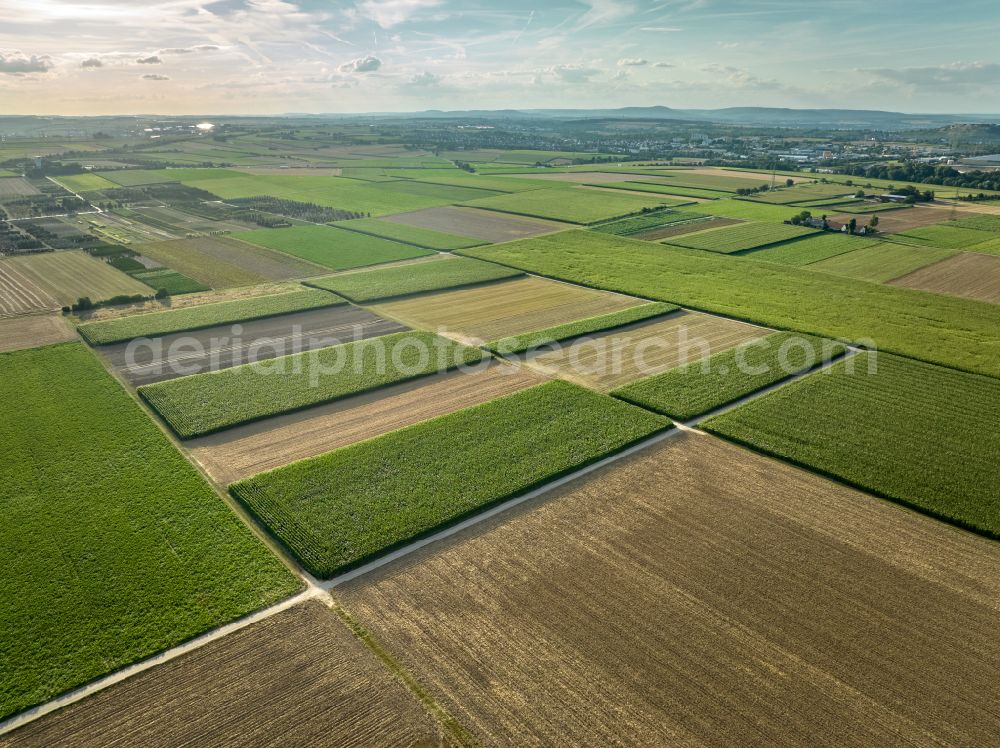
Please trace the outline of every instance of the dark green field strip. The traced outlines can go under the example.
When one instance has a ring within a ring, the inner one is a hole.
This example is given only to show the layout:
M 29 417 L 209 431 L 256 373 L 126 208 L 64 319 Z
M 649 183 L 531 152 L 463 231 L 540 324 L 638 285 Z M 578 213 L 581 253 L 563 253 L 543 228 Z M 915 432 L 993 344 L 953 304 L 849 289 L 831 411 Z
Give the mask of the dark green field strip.
M 614 396 L 682 421 L 689 420 L 836 358 L 847 350 L 845 346 L 835 342 L 797 333 L 783 332 L 769 335 L 760 340 L 725 351 L 698 362 L 645 378 L 613 392 Z
M 589 318 L 570 323 L 489 342 L 485 347 L 494 352 L 503 355 L 515 354 L 538 348 L 548 344 L 565 340 L 591 333 L 606 331 L 669 313 L 680 309 L 676 305 L 658 302 L 654 302 L 612 313 Z
M 478 406 L 472 407 L 241 481 L 229 488 L 314 575 L 325 579 L 411 540 L 608 455 L 670 426 L 669 420 L 565 382 L 551 382 Z
M 285 253 L 334 270 L 343 270 L 432 255 L 430 250 L 372 235 L 325 225 L 300 225 L 285 228 L 256 230 L 233 234 L 234 238 L 265 248 Z
M 801 226 L 764 222 L 756 222 L 716 228 L 669 238 L 665 243 L 670 245 L 723 253 L 730 253 L 753 249 L 817 234 L 816 230 Z
M 271 359 L 214 372 L 203 373 L 139 387 L 139 393 L 161 416 L 182 439 L 200 436 L 241 424 L 301 409 L 480 361 L 483 355 L 480 350 L 426 332 L 406 331 Z
M 754 260 L 765 261 L 794 266 L 803 266 L 849 252 L 871 246 L 876 243 L 870 239 L 833 232 L 823 232 L 803 239 L 753 250 L 741 256 Z
M 657 211 L 638 216 L 596 225 L 589 229 L 608 234 L 625 236 L 671 224 L 698 220 L 707 216 L 688 212 L 682 213 L 670 211 Z
M 334 292 L 356 302 L 367 302 L 424 292 L 441 290 L 515 277 L 523 273 L 505 267 L 466 258 L 458 258 L 312 279 L 308 285 Z
M 851 484 L 1000 539 L 1000 381 L 889 355 L 865 352 L 703 423 L 706 430 L 837 478 Z M 868 364 L 874 360 L 878 367 L 870 372 Z
M 174 295 L 206 291 L 210 290 L 208 286 L 200 283 L 174 270 L 167 268 L 138 271 L 129 273 L 135 278 L 155 289 L 165 291 L 169 294 Z
M 70 343 L 0 355 L 0 400 L 18 405 L 0 411 L 0 555 L 4 592 L 0 600 L 0 720 L 297 592 L 300 583 L 245 527 L 82 343 Z
M 873 341 L 880 349 L 969 371 L 1000 377 L 1000 308 L 993 304 L 886 286 L 812 271 L 681 248 L 667 250 L 645 242 L 588 231 L 572 231 L 489 247 L 461 250 L 465 254 L 568 281 L 716 313 L 771 327 L 856 342 Z
M 312 289 L 303 290 L 151 313 L 82 324 L 77 328 L 81 335 L 94 345 L 102 345 L 125 341 L 140 337 L 152 337 L 177 332 L 193 330 L 343 304 L 344 300 L 328 292 Z
M 973 214 L 963 218 L 944 224 L 946 226 L 951 226 L 957 228 L 978 230 L 996 233 L 1000 233 L 1000 215 L 986 214 Z
M 335 224 L 336 227 L 429 249 L 444 250 L 460 249 L 481 245 L 485 242 L 476 239 L 414 226 L 375 219 L 362 218 Z

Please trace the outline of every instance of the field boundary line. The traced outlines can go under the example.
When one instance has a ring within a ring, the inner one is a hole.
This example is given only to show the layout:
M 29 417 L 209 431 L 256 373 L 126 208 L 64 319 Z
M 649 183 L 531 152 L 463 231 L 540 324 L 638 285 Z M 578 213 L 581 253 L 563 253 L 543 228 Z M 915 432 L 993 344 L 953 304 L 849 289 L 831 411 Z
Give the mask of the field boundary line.
M 343 584 L 370 573 L 386 565 L 409 555 L 428 545 L 435 543 L 485 521 L 529 500 L 534 499 L 575 480 L 681 433 L 681 429 L 669 428 L 620 451 L 591 463 L 579 469 L 548 482 L 529 491 L 504 501 L 437 532 L 422 538 L 327 580 L 316 582 L 321 589 L 328 592 Z
M 0 736 L 6 734 L 59 709 L 77 702 L 152 668 L 200 648 L 229 634 L 285 611 L 304 601 L 323 596 L 318 588 L 311 587 L 278 603 L 208 631 L 172 648 L 167 649 L 56 697 L 46 702 L 14 716 L 0 723 Z

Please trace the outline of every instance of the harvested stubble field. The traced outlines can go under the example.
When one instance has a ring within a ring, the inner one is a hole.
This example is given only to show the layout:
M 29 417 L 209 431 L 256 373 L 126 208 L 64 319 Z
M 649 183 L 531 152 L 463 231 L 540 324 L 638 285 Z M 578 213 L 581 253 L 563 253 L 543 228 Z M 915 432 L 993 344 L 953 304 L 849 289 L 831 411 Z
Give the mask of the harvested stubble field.
M 614 396 L 683 421 L 711 411 L 782 380 L 826 363 L 843 354 L 847 349 L 842 344 L 796 333 L 779 332 L 716 354 L 697 363 L 672 369 L 660 374 L 644 378 L 613 392 Z
M 1000 376 L 1000 309 L 988 303 L 876 284 L 809 270 L 680 248 L 665 252 L 661 247 L 623 237 L 611 237 L 588 231 L 573 231 L 493 247 L 473 248 L 462 253 L 573 282 L 722 314 L 768 326 L 849 341 L 873 341 L 879 349 L 993 376 Z
M 938 208 L 921 206 L 898 210 L 883 212 L 878 214 L 879 220 L 878 228 L 881 234 L 904 232 L 920 227 L 932 225 L 947 220 L 950 216 L 948 211 Z M 868 220 L 856 214 L 831 212 L 827 217 L 831 220 L 840 223 L 847 223 L 852 219 L 858 219 L 861 224 Z M 819 212 L 814 210 L 813 214 Z
M 106 263 L 79 251 L 59 251 L 4 258 L 0 258 L 0 283 L 4 285 L 0 298 L 7 298 L 3 308 L 8 310 L 45 309 L 74 303 L 81 297 L 88 297 L 94 302 L 122 295 L 153 296 L 152 289 Z M 57 304 L 50 306 L 46 303 L 46 297 L 57 300 Z M 39 297 L 36 289 L 44 290 L 45 296 Z
M 561 230 L 567 228 L 566 224 L 519 217 L 509 214 L 456 206 L 449 206 L 387 216 L 380 220 L 446 233 L 471 237 L 482 242 L 497 243 L 532 237 Z
M 894 279 L 890 283 L 898 286 L 975 299 L 1000 304 L 1000 258 L 976 253 L 960 253 L 955 256 L 941 261 Z
M 590 289 L 538 278 L 517 278 L 486 286 L 453 290 L 373 305 L 372 310 L 398 320 L 412 327 L 431 330 L 442 330 L 476 341 L 491 341 L 637 307 L 645 303 L 642 299 Z
M 807 269 L 825 272 L 861 280 L 876 282 L 884 282 L 948 258 L 954 256 L 955 252 L 951 250 L 928 247 L 914 247 L 887 242 L 870 242 L 865 247 L 810 264 Z
M 150 337 L 247 321 L 346 303 L 334 294 L 314 289 L 303 289 L 299 290 L 187 307 L 174 310 L 160 311 L 85 323 L 78 328 L 82 336 L 94 345 L 103 345 L 130 340 L 139 337 Z
M 940 517 L 1000 538 L 1000 430 L 1000 380 L 953 370 L 881 353 L 862 353 L 705 422 L 706 429 L 907 504 Z
M 529 355 L 526 363 L 544 373 L 566 379 L 605 392 L 641 378 L 663 372 L 689 362 L 697 361 L 732 347 L 764 336 L 769 330 L 733 320 L 695 312 L 681 311 L 662 321 L 647 322 L 601 335 L 589 336 L 557 350 Z
M 684 247 L 722 253 L 730 253 L 748 250 L 804 237 L 817 233 L 815 229 L 799 226 L 762 222 L 751 222 L 722 228 L 717 228 L 685 234 L 681 237 L 671 238 L 669 244 Z
M 481 361 L 482 351 L 428 333 L 409 331 L 280 357 L 264 361 L 143 386 L 138 391 L 182 439 L 200 436 L 241 424 L 330 402 L 353 395 Z
M 0 401 L 18 406 L 3 409 L 0 418 L 0 484 L 4 487 L 0 517 L 0 560 L 6 592 L 0 598 L 0 719 L 291 595 L 300 583 L 248 530 L 81 342 L 66 344 L 0 354 Z
M 540 383 L 540 376 L 522 367 L 503 364 L 491 364 L 472 372 L 449 372 L 359 395 L 296 413 L 272 418 L 190 441 L 186 445 L 192 456 L 218 484 L 224 485 L 307 458 L 507 395 Z
M 451 288 L 492 282 L 522 275 L 519 271 L 492 264 L 466 258 L 450 258 L 443 261 L 423 263 L 361 272 L 340 274 L 312 280 L 311 285 L 333 292 L 359 303 L 412 295 Z
M 362 218 L 336 224 L 337 227 L 430 249 L 449 250 L 465 248 L 480 245 L 481 241 L 467 237 L 380 219 Z
M 0 317 L 0 353 L 49 345 L 76 339 L 72 328 L 58 315 L 20 315 L 7 318 Z
M 103 748 L 113 744 L 161 748 L 191 745 L 234 748 L 287 745 L 318 746 L 437 745 L 444 736 L 420 703 L 332 611 L 319 602 L 307 601 L 231 634 L 28 725 L 0 739 L 1 748 L 44 746 L 51 748 Z
M 465 205 L 490 210 L 579 224 L 588 224 L 639 213 L 645 210 L 679 203 L 666 198 L 658 198 L 651 195 L 643 196 L 633 196 L 621 193 L 603 192 L 577 187 L 569 189 L 561 188 L 539 190 L 510 194 L 470 201 Z
M 772 247 L 767 247 L 751 252 L 745 256 L 750 259 L 795 266 L 803 266 L 856 250 L 873 246 L 876 242 L 862 237 L 830 232 L 822 232 L 795 242 L 791 242 Z
M 40 194 L 40 191 L 24 178 L 20 177 L 0 177 L 0 200 L 7 198 L 13 198 Z
M 1000 696 L 1000 643 L 994 633 L 1000 602 L 1000 545 L 707 436 L 681 434 L 338 588 L 339 597 L 483 745 L 636 745 L 861 746 L 931 742 L 976 745 L 995 744 L 1000 728 L 995 706 Z
M 235 234 L 234 238 L 263 247 L 285 253 L 333 270 L 342 270 L 432 255 L 432 251 L 366 234 L 328 226 L 316 225 L 301 225 L 287 228 L 261 229 Z
M 282 253 L 230 238 L 220 237 L 200 237 L 136 245 L 132 247 L 141 254 L 196 280 L 212 288 L 253 285 L 273 281 L 311 277 L 328 272 L 328 268 Z
M 670 426 L 670 421 L 631 405 L 561 382 L 550 382 L 297 463 L 233 484 L 229 489 L 277 536 L 313 575 L 328 578 L 403 543 L 603 457 Z

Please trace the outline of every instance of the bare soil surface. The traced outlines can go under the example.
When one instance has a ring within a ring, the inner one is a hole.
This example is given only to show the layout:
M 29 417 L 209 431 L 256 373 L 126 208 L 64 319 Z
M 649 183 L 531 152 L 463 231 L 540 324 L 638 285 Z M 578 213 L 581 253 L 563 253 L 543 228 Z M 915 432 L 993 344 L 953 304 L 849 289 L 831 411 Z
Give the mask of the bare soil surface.
M 187 375 L 272 359 L 276 357 L 406 330 L 405 326 L 353 306 L 341 305 L 192 331 L 182 332 L 151 339 L 148 343 L 129 342 L 101 347 L 111 362 L 134 387 Z
M 224 486 L 247 477 L 432 418 L 498 398 L 544 381 L 540 376 L 522 368 L 504 364 L 493 364 L 475 374 L 456 371 L 390 387 L 292 414 L 233 428 L 217 434 L 185 442 L 191 455 L 217 483 Z
M 1000 304 L 1000 256 L 966 252 L 924 267 L 889 282 L 894 285 L 969 298 Z
M 69 324 L 59 315 L 23 315 L 15 317 L 0 318 L 0 353 L 43 346 L 77 339 L 75 332 Z
M 441 743 L 439 728 L 416 699 L 323 603 L 308 601 L 231 634 L 0 737 L 2 748 L 140 746 L 144 748 L 306 746 L 432 745 Z
M 864 225 L 869 221 L 872 215 L 877 215 L 879 219 L 878 229 L 881 235 L 901 232 L 942 222 L 947 220 L 951 217 L 942 209 L 927 207 L 914 207 L 895 210 L 887 210 L 872 214 L 831 213 L 827 216 L 830 221 L 839 224 L 849 223 L 852 218 L 857 219 L 858 225 Z M 822 208 L 810 208 L 814 215 L 822 213 Z
M 455 234 L 492 243 L 505 242 L 554 232 L 574 227 L 568 224 L 541 219 L 521 217 L 474 208 L 453 206 L 446 206 L 380 217 L 382 220 Z
M 673 745 L 746 746 L 995 745 L 1000 739 L 1000 640 L 995 633 L 1000 604 L 1000 544 L 704 435 L 684 432 L 541 497 L 337 588 L 344 603 L 484 745 Z

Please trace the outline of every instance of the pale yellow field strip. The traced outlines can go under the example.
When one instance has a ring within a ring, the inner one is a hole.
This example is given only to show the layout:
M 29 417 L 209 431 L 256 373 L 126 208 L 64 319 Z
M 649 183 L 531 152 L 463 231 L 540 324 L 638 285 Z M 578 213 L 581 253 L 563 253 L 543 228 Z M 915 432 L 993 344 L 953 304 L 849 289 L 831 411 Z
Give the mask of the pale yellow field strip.
M 1000 640 L 995 634 L 1000 605 L 1000 544 L 702 434 L 683 433 L 337 588 L 341 600 L 483 745 L 751 745 L 756 746 L 995 745 L 1000 734 Z
M 54 298 L 64 305 L 74 303 L 81 297 L 88 297 L 93 301 L 108 299 L 118 295 L 153 295 L 154 290 L 102 261 L 93 258 L 81 251 L 58 251 L 6 258 L 1 262 Z
M 17 317 L 0 318 L 0 353 L 43 346 L 78 339 L 75 330 L 59 315 L 22 315 Z
M 25 272 L 24 268 L 12 258 L 0 258 L 0 316 L 15 315 L 34 311 L 59 309 L 60 302 L 44 288 L 39 285 L 32 274 Z
M 412 327 L 433 331 L 444 330 L 450 335 L 472 341 L 488 341 L 626 309 L 646 303 L 641 299 L 533 277 L 527 277 L 472 288 L 447 291 L 378 304 L 371 307 L 375 313 L 396 319 Z

